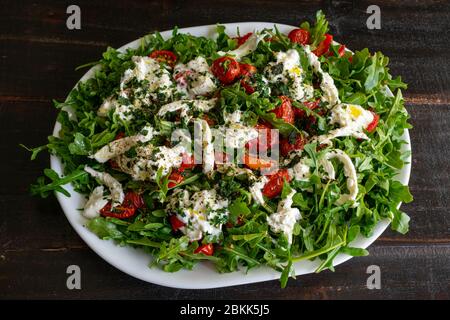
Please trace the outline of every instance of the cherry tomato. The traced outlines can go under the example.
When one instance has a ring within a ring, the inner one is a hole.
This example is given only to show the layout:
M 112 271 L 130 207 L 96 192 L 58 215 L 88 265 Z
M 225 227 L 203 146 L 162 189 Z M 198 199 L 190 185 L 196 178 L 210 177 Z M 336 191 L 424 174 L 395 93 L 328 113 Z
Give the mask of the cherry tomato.
M 251 85 L 248 77 L 246 77 L 240 81 L 241 86 L 241 88 L 242 86 L 247 94 L 251 94 L 255 92 L 255 89 Z
M 176 215 L 171 215 L 169 218 L 169 220 L 171 224 L 173 231 L 176 231 L 185 226 L 185 223 L 178 219 Z
M 288 170 L 284 169 L 280 169 L 277 173 L 273 174 L 269 179 L 269 180 L 265 185 L 262 192 L 264 196 L 268 197 L 269 198 L 273 198 L 281 194 L 284 183 L 284 179 L 285 180 L 289 182 L 290 181 L 290 177 L 288 173 Z
M 345 55 L 346 51 L 346 46 L 344 45 L 340 45 L 339 50 L 338 48 L 338 53 L 339 57 L 343 57 Z
M 215 151 L 214 155 L 215 157 L 215 162 L 216 164 L 220 164 L 229 163 L 230 161 L 230 159 L 227 153 Z
M 123 219 L 131 217 L 135 215 L 137 209 L 144 207 L 145 203 L 141 195 L 134 192 L 130 191 L 126 193 L 123 203 L 118 206 L 112 208 L 111 201 L 109 202 L 99 211 L 102 216 L 115 217 L 113 218 Z
M 333 41 L 333 36 L 329 34 L 325 34 L 325 39 L 320 43 L 319 44 L 315 50 L 313 50 L 313 53 L 317 56 L 319 57 L 328 52 L 331 44 Z
M 181 173 L 177 171 L 173 171 L 170 175 L 169 177 L 168 188 L 173 188 L 179 184 L 184 180 L 184 178 L 181 174 Z
M 243 76 L 250 76 L 256 73 L 257 72 L 257 68 L 254 66 L 250 64 L 244 64 L 240 63 L 239 65 L 240 69 L 240 74 Z
M 159 62 L 165 63 L 172 67 L 174 66 L 176 61 L 177 61 L 177 57 L 172 51 L 166 50 L 154 50 L 149 56 Z
M 248 39 L 253 33 L 251 32 L 248 33 L 243 36 L 239 37 L 232 38 L 237 40 L 237 45 L 238 47 L 245 43 Z
M 303 105 L 309 109 L 312 110 L 316 109 L 319 106 L 320 100 L 319 98 L 318 100 L 310 102 L 303 102 Z M 299 108 L 294 108 L 295 117 L 302 118 L 306 116 L 306 112 L 303 110 Z
M 187 169 L 191 169 L 195 167 L 196 166 L 195 162 L 194 155 L 189 156 L 186 152 L 182 156 L 182 163 L 178 169 L 179 172 L 182 172 L 186 170 Z
M 214 247 L 212 243 L 208 243 L 210 244 L 205 244 L 198 247 L 194 252 L 196 254 L 197 254 L 201 253 L 205 255 L 212 256 L 214 253 Z
M 268 169 L 273 166 L 273 162 L 269 160 L 258 158 L 258 157 L 245 154 L 243 158 L 243 161 L 245 165 L 246 166 L 250 169 L 254 170 L 263 169 Z
M 292 107 L 291 102 L 289 98 L 285 96 L 281 96 L 281 105 L 276 108 L 270 112 L 275 113 L 276 117 L 281 119 L 288 123 L 293 124 L 295 121 L 295 116 L 294 111 Z
M 302 29 L 294 29 L 288 34 L 288 38 L 289 38 L 291 42 L 296 43 L 303 45 L 309 44 L 310 40 L 310 35 L 309 31 Z
M 372 111 L 370 111 L 373 115 L 373 119 L 371 123 L 367 126 L 366 130 L 370 133 L 372 133 L 376 128 L 378 124 L 380 117 L 379 115 Z
M 215 77 L 219 79 L 221 83 L 226 84 L 230 84 L 235 81 L 235 80 L 240 74 L 240 67 L 238 62 L 234 59 L 228 56 L 224 56 L 215 60 L 212 65 L 211 70 Z
M 302 150 L 307 141 L 306 140 L 302 135 L 297 135 L 297 137 L 292 142 L 290 138 L 284 138 L 280 139 L 280 151 L 282 156 L 286 157 L 291 151 L 296 150 Z
M 258 130 L 258 138 L 251 140 L 246 144 L 246 148 L 252 151 L 266 152 L 264 151 L 266 151 L 274 145 L 278 141 L 272 141 L 271 129 L 274 128 L 268 123 L 263 122 L 265 123 L 260 123 L 255 126 L 254 128 Z M 263 136 L 265 133 L 266 137 L 265 141 L 263 141 Z
M 216 122 L 215 121 L 215 120 L 211 118 L 206 114 L 205 113 L 202 117 L 202 119 L 206 121 L 207 122 L 209 126 L 214 126 Z

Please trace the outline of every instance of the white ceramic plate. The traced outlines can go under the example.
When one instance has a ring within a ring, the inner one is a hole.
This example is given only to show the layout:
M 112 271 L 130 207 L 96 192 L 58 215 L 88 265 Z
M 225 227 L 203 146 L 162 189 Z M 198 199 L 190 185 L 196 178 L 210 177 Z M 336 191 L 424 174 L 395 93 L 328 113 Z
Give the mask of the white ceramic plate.
M 157 268 L 150 269 L 148 265 L 152 257 L 140 250 L 129 247 L 121 247 L 116 245 L 111 241 L 101 240 L 84 226 L 85 220 L 78 209 L 83 207 L 86 200 L 83 196 L 75 192 L 70 184 L 64 187 L 73 195 L 69 198 L 57 192 L 56 196 L 71 225 L 88 246 L 111 265 L 132 276 L 145 281 L 165 286 L 180 288 L 198 289 L 222 287 L 272 280 L 281 277 L 279 273 L 267 267 L 256 268 L 246 274 L 244 270 L 225 274 L 221 274 L 216 271 L 213 265 L 206 263 L 198 264 L 192 271 L 184 270 L 174 273 L 167 273 Z M 238 26 L 241 34 L 266 28 L 272 28 L 275 23 L 257 22 L 236 23 L 224 24 L 229 34 L 235 33 Z M 379 222 L 370 238 L 359 237 L 352 242 L 353 247 L 366 248 L 380 236 L 389 224 L 388 220 Z M 196 36 L 214 37 L 216 25 L 208 25 L 189 28 L 179 29 L 180 33 L 189 33 Z M 314 272 L 320 263 L 317 259 L 313 261 L 302 261 L 295 264 L 296 275 L 300 275 Z M 398 174 L 398 180 L 405 185 L 409 183 L 411 157 L 406 165 Z M 58 174 L 62 174 L 62 164 L 59 158 L 51 155 L 51 166 Z M 341 253 L 334 260 L 335 266 L 344 262 L 352 257 Z M 277 24 L 279 31 L 286 34 L 296 27 L 287 25 Z M 118 49 L 123 50 L 129 48 L 138 48 L 140 40 L 136 40 Z M 409 134 L 406 129 L 404 137 L 407 143 L 403 146 L 403 150 L 411 150 Z M 94 75 L 95 66 L 79 80 L 83 82 Z M 56 122 L 53 134 L 57 135 L 60 129 L 60 124 Z M 172 31 L 166 31 L 161 33 L 164 38 L 169 38 Z

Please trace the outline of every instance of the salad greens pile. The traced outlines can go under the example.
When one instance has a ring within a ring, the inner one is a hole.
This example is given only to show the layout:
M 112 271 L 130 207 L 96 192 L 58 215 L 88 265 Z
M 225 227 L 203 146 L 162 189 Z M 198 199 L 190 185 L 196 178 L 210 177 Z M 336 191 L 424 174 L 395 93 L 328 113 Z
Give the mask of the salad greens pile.
M 343 50 L 340 44 L 330 43 L 325 53 L 317 57 L 323 74 L 313 69 L 307 49 L 316 52 L 328 37 L 328 24 L 322 12 L 318 12 L 315 24 L 302 23 L 300 27 L 308 37 L 306 46 L 279 32 L 277 28 L 260 31 L 256 48 L 235 60 L 256 67 L 248 79 L 253 90 L 248 90 L 242 80 L 225 84 L 216 77 L 210 78 L 215 92 L 195 96 L 197 100 L 218 99 L 212 110 L 188 110 L 190 117 L 196 119 L 207 117 L 211 127 L 227 124 L 226 116 L 237 112 L 247 128 L 261 124 L 279 131 L 281 141 L 292 147 L 300 136 L 303 142 L 279 160 L 280 169 L 291 170 L 299 161 L 307 171 L 302 178 L 286 177 L 278 181 L 281 192 L 270 197 L 264 192 L 264 203 L 256 201 L 250 189 L 260 177 L 259 171 L 243 163 L 205 173 L 201 165 L 187 167 L 177 184 L 171 183 L 178 166 L 156 168 L 154 174 L 142 179 L 133 178 L 129 172 L 111 161 L 99 162 L 94 156 L 100 149 L 122 137 L 135 137 L 148 125 L 157 132 L 149 141 L 139 142 L 118 157 L 136 158 L 146 146 L 160 148 L 167 146 L 173 131 L 180 128 L 193 132 L 192 120 L 181 118 L 177 110 L 162 116 L 157 113 L 164 104 L 187 98 L 182 93 L 148 92 L 152 79 L 124 81 L 124 75 L 137 67 L 136 57 L 146 57 L 155 52 L 170 52 L 175 55 L 177 64 L 186 64 L 202 56 L 210 67 L 218 59 L 242 46 L 243 36 L 230 37 L 223 26 L 217 25 L 217 37 L 212 39 L 180 33 L 176 27 L 170 38 L 165 40 L 158 32 L 144 36 L 138 48 L 119 51 L 108 47 L 99 61 L 85 66 L 95 65 L 95 75 L 73 88 L 65 102 L 54 101 L 61 129 L 57 136 L 49 136 L 47 144 L 30 150 L 34 159 L 43 149 L 60 158 L 64 166 L 64 176 L 59 176 L 53 169 L 45 169 L 43 174 L 31 188 L 32 194 L 46 197 L 56 191 L 70 197 L 64 185 L 71 183 L 77 192 L 87 196 L 105 182 L 85 171 L 86 166 L 100 173 L 107 173 L 119 182 L 124 190 L 136 193 L 144 203 L 129 215 L 119 216 L 99 214 L 86 221 L 87 227 L 102 239 L 112 239 L 120 245 L 141 248 L 154 257 L 151 266 L 157 266 L 168 272 L 192 268 L 200 261 L 212 261 L 219 272 L 232 272 L 242 268 L 268 266 L 281 272 L 280 283 L 285 286 L 289 277 L 295 277 L 294 262 L 319 258 L 321 262 L 317 270 L 333 269 L 333 259 L 342 252 L 356 257 L 367 255 L 368 251 L 349 245 L 359 234 L 369 238 L 380 219 L 390 219 L 392 229 L 404 234 L 408 231 L 409 217 L 397 208 L 400 203 L 413 201 L 408 187 L 395 180 L 408 155 L 401 151 L 404 130 L 411 128 L 400 90 L 408 87 L 400 79 L 390 76 L 387 58 L 381 52 L 370 53 L 368 49 L 352 52 Z M 331 77 L 338 92 L 340 104 L 346 106 L 356 105 L 380 117 L 375 129 L 358 133 L 368 139 L 350 134 L 337 136 L 323 144 L 317 137 L 325 136 L 339 127 L 331 103 L 323 98 L 323 83 L 327 73 Z M 211 225 L 220 230 L 219 234 L 203 230 L 203 236 L 193 237 L 187 231 L 189 221 L 182 205 L 175 208 L 181 197 L 199 193 L 205 190 L 213 190 L 223 205 L 206 205 L 206 215 Z M 298 69 L 286 72 L 302 73 L 301 82 L 312 91 L 302 99 L 296 99 L 292 90 L 296 80 L 271 81 L 283 72 L 283 65 L 276 57 L 279 52 L 289 52 L 299 57 Z M 268 223 L 269 218 L 280 211 L 280 205 L 299 213 L 293 221 L 290 232 L 282 232 Z M 350 158 L 357 176 L 357 196 L 349 201 L 340 201 L 341 196 L 350 193 L 349 171 L 344 162 L 329 156 L 338 154 L 335 150 L 340 150 Z M 136 105 L 136 100 L 141 101 L 138 107 L 121 114 L 110 108 L 105 115 L 99 115 L 99 107 L 112 100 L 121 105 Z M 280 96 L 288 97 L 296 114 L 295 121 L 288 121 L 280 107 Z M 163 72 L 168 74 L 175 92 L 177 82 L 169 56 L 158 60 Z M 105 190 L 103 202 L 112 201 Z M 331 164 L 333 172 L 325 170 L 325 163 Z M 224 73 L 232 69 L 229 65 L 223 64 Z M 316 103 L 313 109 L 308 103 Z M 394 95 L 386 94 L 389 89 Z

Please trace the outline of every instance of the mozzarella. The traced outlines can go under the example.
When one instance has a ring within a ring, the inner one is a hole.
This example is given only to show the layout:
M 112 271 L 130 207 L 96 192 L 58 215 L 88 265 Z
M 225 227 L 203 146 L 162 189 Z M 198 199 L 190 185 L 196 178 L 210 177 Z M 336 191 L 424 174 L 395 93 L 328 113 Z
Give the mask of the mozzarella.
M 337 205 L 341 205 L 348 201 L 355 201 L 359 190 L 358 186 L 357 175 L 356 170 L 350 158 L 344 151 L 337 149 L 328 153 L 327 153 L 325 158 L 328 160 L 336 158 L 343 164 L 344 168 L 344 174 L 347 178 L 347 188 L 349 192 L 348 194 L 344 194 L 340 196 L 340 197 L 336 202 Z M 330 179 L 334 179 L 334 169 L 329 172 Z M 358 205 L 357 203 L 354 203 L 354 207 Z
M 109 189 L 113 203 L 113 206 L 120 204 L 124 201 L 124 194 L 121 183 L 113 177 L 109 174 L 105 172 L 100 172 L 95 170 L 88 166 L 85 166 L 84 170 L 88 173 L 93 177 L 96 178 L 104 185 Z
M 229 113 L 225 112 L 224 113 L 223 117 L 226 124 L 231 123 L 241 123 L 242 111 L 238 109 L 239 110 L 235 110 L 233 113 Z
M 183 94 L 193 98 L 198 95 L 202 96 L 207 95 L 215 91 L 217 87 L 213 80 L 214 78 L 210 71 L 208 63 L 204 57 L 199 56 L 192 60 L 186 64 L 177 64 L 174 69 L 174 76 L 177 80 L 177 89 Z
M 191 117 L 189 113 L 192 109 L 204 112 L 207 112 L 214 108 L 217 102 L 217 98 L 206 100 L 180 100 L 170 103 L 163 105 L 158 112 L 158 116 L 163 116 L 170 112 L 174 112 L 180 110 L 180 116 L 184 118 L 190 119 Z
M 223 55 L 228 55 L 233 56 L 236 60 L 240 61 L 243 57 L 251 53 L 256 50 L 260 41 L 265 37 L 265 33 L 261 34 L 254 32 L 247 40 L 247 41 L 236 49 L 231 51 L 225 52 L 218 52 L 218 54 Z
M 153 129 L 149 124 L 141 130 L 142 134 L 140 134 L 115 140 L 104 146 L 95 153 L 93 157 L 95 159 L 100 163 L 104 163 L 126 152 L 136 145 L 139 142 L 145 143 L 151 140 L 158 132 Z
M 99 216 L 100 212 L 100 211 L 108 202 L 108 201 L 104 196 L 104 187 L 102 186 L 97 186 L 92 192 L 89 197 L 89 198 L 84 207 L 83 216 L 87 218 L 87 219 L 91 219 Z
M 243 148 L 247 142 L 257 138 L 259 134 L 257 129 L 250 127 L 237 123 L 232 123 L 227 126 L 219 126 L 218 131 L 220 138 L 224 139 L 226 148 Z
M 268 178 L 265 176 L 260 176 L 262 177 L 249 188 L 251 194 L 255 202 L 259 204 L 260 205 L 264 205 L 265 203 L 264 196 L 263 198 L 262 190 L 267 182 L 268 182 Z
M 292 208 L 293 201 L 293 197 L 297 191 L 293 190 L 284 200 L 279 202 L 277 212 L 272 214 L 268 218 L 267 216 L 267 221 L 273 232 L 278 233 L 284 233 L 288 239 L 288 243 L 291 244 L 292 242 L 292 236 L 295 223 L 301 218 L 300 210 L 296 208 Z
M 162 174 L 163 176 L 168 174 L 171 168 L 177 168 L 181 166 L 183 158 L 183 154 L 186 153 L 186 148 L 181 144 L 179 144 L 174 147 L 170 148 L 163 146 L 159 147 L 159 151 L 155 153 L 154 158 L 155 160 L 149 163 L 153 166 L 157 166 L 158 170 L 162 168 Z
M 229 201 L 218 196 L 215 189 L 210 190 L 204 190 L 196 192 L 190 196 L 187 190 L 180 191 L 175 193 L 170 200 L 166 210 L 178 212 L 181 208 L 182 212 L 177 214 L 177 218 L 185 224 L 185 226 L 179 229 L 192 241 L 200 240 L 205 235 L 210 235 L 214 237 L 219 237 L 222 231 L 222 223 L 217 223 L 217 221 L 226 221 L 229 214 L 227 207 Z
M 323 144 L 329 144 L 331 140 L 337 137 L 353 136 L 358 139 L 369 139 L 363 131 L 373 121 L 374 117 L 372 113 L 358 105 L 342 103 L 335 106 L 332 110 L 330 124 L 338 124 L 340 128 L 332 130 L 327 134 L 318 137 L 318 141 Z
M 214 146 L 212 140 L 212 135 L 211 130 L 208 124 L 205 120 L 201 120 L 202 136 L 203 158 L 203 172 L 206 173 L 213 171 L 214 167 L 215 158 L 214 151 Z
M 306 163 L 306 159 L 302 158 L 297 164 L 295 164 L 292 168 L 288 169 L 289 175 L 298 181 L 305 181 L 309 180 L 311 174 L 309 165 Z
M 307 55 L 309 63 L 312 67 L 314 72 L 318 73 L 322 76 L 322 80 L 320 86 L 324 94 L 322 100 L 326 101 L 331 107 L 339 103 L 340 103 L 339 94 L 336 86 L 335 86 L 333 78 L 326 72 L 323 71 L 318 57 L 312 52 L 311 53 L 310 47 L 307 45 L 303 47 Z

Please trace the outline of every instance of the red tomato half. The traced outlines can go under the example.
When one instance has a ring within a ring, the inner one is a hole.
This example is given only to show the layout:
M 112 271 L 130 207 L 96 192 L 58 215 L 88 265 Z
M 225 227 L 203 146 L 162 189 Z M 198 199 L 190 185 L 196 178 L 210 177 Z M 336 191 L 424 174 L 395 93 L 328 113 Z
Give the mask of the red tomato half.
M 126 193 L 124 200 L 122 204 L 113 208 L 112 207 L 111 202 L 108 202 L 100 211 L 101 216 L 115 217 L 113 218 L 123 219 L 131 217 L 135 215 L 137 209 L 144 207 L 145 203 L 141 195 L 134 192 L 130 191 Z
M 313 52 L 315 55 L 319 57 L 328 52 L 331 44 L 333 41 L 333 36 L 329 34 L 325 34 L 325 39 L 321 42 Z
M 185 226 L 185 225 L 182 221 L 178 219 L 176 215 L 171 215 L 169 218 L 173 231 L 176 231 Z
M 253 33 L 251 32 L 248 33 L 243 36 L 239 37 L 232 38 L 237 40 L 238 47 L 245 43 L 248 39 Z
M 269 198 L 273 198 L 281 194 L 284 183 L 284 179 L 285 180 L 289 182 L 290 181 L 290 177 L 287 170 L 285 169 L 280 169 L 277 173 L 273 174 L 269 179 L 269 180 L 264 187 L 262 192 L 264 196 L 268 197 Z
M 303 102 L 303 105 L 309 109 L 312 110 L 316 109 L 319 105 L 320 103 L 320 99 L 318 99 L 318 100 L 310 102 Z M 301 118 L 302 118 L 306 116 L 306 112 L 304 110 L 297 108 L 294 107 L 294 112 L 296 117 Z
M 279 106 L 273 110 L 271 112 L 275 113 L 276 117 L 282 119 L 286 122 L 292 124 L 295 122 L 295 116 L 294 111 L 292 107 L 291 102 L 289 98 L 285 96 L 280 97 L 282 101 L 280 106 Z
M 176 61 L 177 61 L 177 57 L 172 51 L 166 50 L 154 50 L 149 56 L 159 62 L 165 63 L 172 67 L 174 66 Z
M 282 156 L 286 157 L 291 151 L 298 150 L 303 150 L 304 146 L 305 145 L 307 141 L 302 135 L 298 135 L 295 139 L 296 140 L 292 141 L 288 138 L 284 138 L 280 139 L 280 151 Z
M 260 123 L 255 126 L 255 129 L 259 130 L 258 131 L 258 138 L 251 140 L 246 144 L 246 148 L 252 150 L 262 152 L 264 152 L 271 148 L 276 142 L 277 141 L 272 141 L 271 130 L 273 127 L 268 123 Z M 264 135 L 265 133 L 266 137 L 265 141 L 263 141 L 263 134 Z
M 374 117 L 371 123 L 367 126 L 366 130 L 370 133 L 372 133 L 376 128 L 378 124 L 380 117 L 379 115 L 372 111 L 371 112 Z
M 294 29 L 288 34 L 288 38 L 289 38 L 291 42 L 296 43 L 303 45 L 309 44 L 310 40 L 310 35 L 309 31 L 302 29 Z
M 212 256 L 214 253 L 214 247 L 212 243 L 208 243 L 210 244 L 205 244 L 198 247 L 194 252 L 196 254 L 197 254 L 201 253 L 205 255 Z
M 177 171 L 173 171 L 170 175 L 169 177 L 168 188 L 173 188 L 179 184 L 184 180 L 184 178 L 181 174 L 181 173 Z
M 228 56 L 224 56 L 215 60 L 212 65 L 211 70 L 215 77 L 219 79 L 221 83 L 226 84 L 230 84 L 235 81 L 235 80 L 240 74 L 240 67 L 238 62 L 234 59 Z

